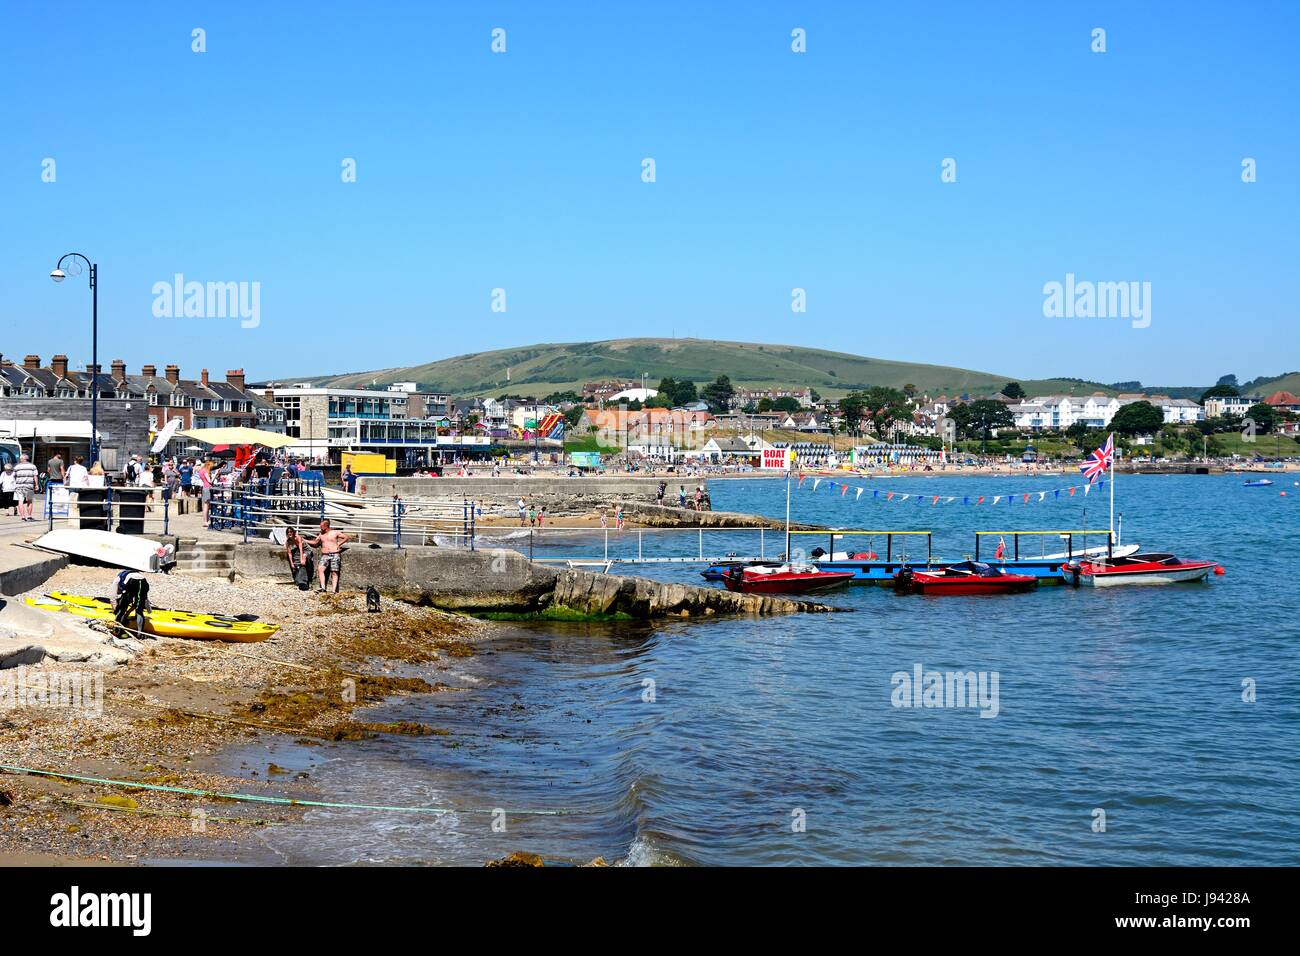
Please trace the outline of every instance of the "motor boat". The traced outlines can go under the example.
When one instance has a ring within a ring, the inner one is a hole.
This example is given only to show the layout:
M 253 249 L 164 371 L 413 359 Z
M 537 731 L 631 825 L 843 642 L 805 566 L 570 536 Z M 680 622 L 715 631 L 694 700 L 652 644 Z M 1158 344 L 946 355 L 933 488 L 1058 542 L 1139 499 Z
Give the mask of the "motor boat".
M 723 574 L 722 581 L 728 590 L 743 593 L 778 594 L 803 594 L 823 591 L 846 583 L 856 575 L 850 571 L 824 571 L 807 564 L 783 564 L 774 566 L 763 565 L 733 566 Z
M 1257 479 L 1253 480 L 1248 480 L 1244 482 L 1244 487 L 1268 487 L 1273 485 L 1273 481 L 1269 479 Z
M 1112 559 L 1074 561 L 1062 566 L 1062 572 L 1067 582 L 1075 586 L 1102 587 L 1125 585 L 1152 585 L 1202 581 L 1212 570 L 1221 575 L 1223 569 L 1215 561 L 1187 561 L 1167 553 L 1147 553 Z
M 737 561 L 727 563 L 713 564 L 699 573 L 707 581 L 723 581 L 727 573 L 733 569 L 738 568 L 743 569 L 761 567 L 775 568 L 781 566 L 781 562 L 773 561 L 764 561 L 748 562 Z
M 935 570 L 915 570 L 906 565 L 893 577 L 895 589 L 902 593 L 943 594 L 960 595 L 1013 593 L 1026 591 L 1035 588 L 1037 580 L 1034 576 L 1010 573 L 996 566 L 981 562 L 968 561 Z

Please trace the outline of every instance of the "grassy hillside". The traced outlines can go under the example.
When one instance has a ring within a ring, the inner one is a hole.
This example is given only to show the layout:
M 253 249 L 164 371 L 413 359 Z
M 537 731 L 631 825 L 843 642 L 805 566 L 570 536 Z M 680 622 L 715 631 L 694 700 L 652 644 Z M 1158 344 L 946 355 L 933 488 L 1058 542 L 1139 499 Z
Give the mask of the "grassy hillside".
M 1287 391 L 1300 396 L 1300 371 L 1294 371 L 1277 377 L 1261 377 L 1243 384 L 1240 389 L 1243 394 L 1258 394 L 1265 398 L 1278 391 Z
M 736 385 L 759 386 L 786 385 L 811 386 L 830 398 L 854 389 L 878 385 L 900 387 L 910 383 L 929 394 L 984 393 L 1000 389 L 1015 376 L 939 366 L 892 361 L 804 347 L 705 340 L 637 338 L 594 342 L 537 345 L 464 355 L 416 366 L 297 379 L 346 388 L 410 380 L 462 396 L 510 394 L 544 394 L 551 391 L 580 388 L 584 382 L 611 379 L 639 380 L 645 372 L 651 385 L 665 376 L 705 383 L 725 373 Z M 1056 392 L 1084 394 L 1107 389 L 1100 384 L 1071 379 L 1021 381 L 1029 394 Z

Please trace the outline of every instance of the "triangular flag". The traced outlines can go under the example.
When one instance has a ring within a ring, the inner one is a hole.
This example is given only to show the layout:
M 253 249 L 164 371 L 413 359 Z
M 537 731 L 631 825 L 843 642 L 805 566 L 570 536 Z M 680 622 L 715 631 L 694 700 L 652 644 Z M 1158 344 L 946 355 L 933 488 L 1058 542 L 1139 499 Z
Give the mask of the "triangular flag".
M 979 496 L 978 500 L 976 501 L 976 505 L 978 505 L 983 504 L 985 500 L 985 496 Z
M 932 506 L 937 504 L 938 500 L 939 500 L 939 496 L 935 495 L 937 496 L 934 496 L 932 502 Z
M 856 493 L 855 500 L 859 500 L 865 489 L 863 488 L 858 488 Z
M 841 485 L 841 498 L 845 495 L 849 489 L 849 485 Z
M 895 493 L 893 492 L 889 492 L 886 496 L 886 500 L 891 502 L 893 498 Z
M 1072 486 L 1068 490 L 1069 496 L 1073 497 L 1076 491 L 1076 487 Z
M 813 486 L 813 490 L 816 491 L 821 482 L 822 479 L 819 478 L 814 480 Z
M 994 505 L 998 504 L 1001 499 L 1002 496 L 995 496 L 992 501 L 993 506 Z
M 1023 502 L 1021 503 L 1027 503 L 1030 497 L 1030 493 L 1025 493 L 1023 496 Z
M 1039 501 L 1041 502 L 1046 499 L 1045 498 L 1046 492 L 1040 492 L 1039 495 Z

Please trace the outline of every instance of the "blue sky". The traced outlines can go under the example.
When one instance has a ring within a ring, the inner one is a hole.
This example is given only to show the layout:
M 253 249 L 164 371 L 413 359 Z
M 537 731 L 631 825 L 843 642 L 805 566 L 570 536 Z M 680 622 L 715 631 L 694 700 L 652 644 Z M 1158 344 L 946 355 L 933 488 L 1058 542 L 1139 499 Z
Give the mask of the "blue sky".
M 1232 371 L 1243 379 L 1300 368 L 1300 56 L 1300 3 L 1215 3 L 326 3 L 96 4 L 67 0 L 57 5 L 7 3 L 0 43 L 0 350 L 89 361 L 89 297 L 84 285 L 47 279 L 59 253 L 84 250 L 101 264 L 101 360 L 245 369 L 254 378 L 390 367 L 531 342 L 674 335 L 789 343 L 1031 377 L 1063 375 L 1151 384 L 1200 384 Z M 1151 282 L 1151 326 L 1139 330 L 1123 319 L 1044 318 L 1042 286 L 1069 273 L 1086 280 Z M 261 282 L 260 326 L 219 318 L 155 318 L 153 283 L 186 280 Z M 790 52 L 792 28 L 807 30 L 807 54 Z M 807 313 L 790 312 L 793 287 L 807 289 Z M 1242 158 L 1257 160 L 1258 182 L 1241 182 Z M 506 289 L 507 313 L 491 312 L 491 289 Z M 490 52 L 494 27 L 506 29 L 507 53 Z M 1090 51 L 1092 28 L 1106 29 L 1106 53 Z M 342 160 L 356 159 L 357 182 L 340 182 Z M 642 158 L 655 158 L 657 182 L 641 182 Z M 940 182 L 941 162 L 956 159 L 957 182 Z M 207 53 L 191 51 L 193 28 L 206 29 Z M 56 182 L 42 182 L 43 159 L 56 160 Z

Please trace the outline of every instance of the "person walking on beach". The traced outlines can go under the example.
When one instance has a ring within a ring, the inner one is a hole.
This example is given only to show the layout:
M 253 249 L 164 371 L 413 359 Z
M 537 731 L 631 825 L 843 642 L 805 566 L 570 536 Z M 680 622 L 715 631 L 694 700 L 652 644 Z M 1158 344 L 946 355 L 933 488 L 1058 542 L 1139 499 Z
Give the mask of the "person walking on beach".
M 544 505 L 538 512 L 537 521 L 537 526 L 540 530 L 544 525 L 546 514 Z
M 536 512 L 535 507 L 530 504 L 527 513 L 527 518 L 529 526 L 536 526 Z
M 684 509 L 686 506 L 687 496 L 683 485 L 679 485 L 679 492 L 678 496 L 679 502 L 679 507 Z
M 39 472 L 31 462 L 27 454 L 21 454 L 19 462 L 13 469 L 15 485 L 15 496 L 18 506 L 18 514 L 21 520 L 34 521 L 33 511 L 34 501 L 39 480 Z
M 524 498 L 520 497 L 518 500 L 517 504 L 520 527 L 524 527 L 526 523 L 526 519 L 527 505 Z
M 318 570 L 320 593 L 329 590 L 328 581 L 332 579 L 334 593 L 338 593 L 341 582 L 341 554 L 343 547 L 350 539 L 345 533 L 331 529 L 329 519 L 323 519 L 320 523 L 320 533 L 315 537 L 306 541 L 307 546 L 321 548 L 321 558 Z
M 601 528 L 606 530 L 608 527 L 608 516 L 606 511 L 602 508 L 599 513 Z
M 623 507 L 620 502 L 616 507 L 616 512 L 615 516 L 616 520 L 616 528 L 619 532 L 624 530 L 624 516 Z

